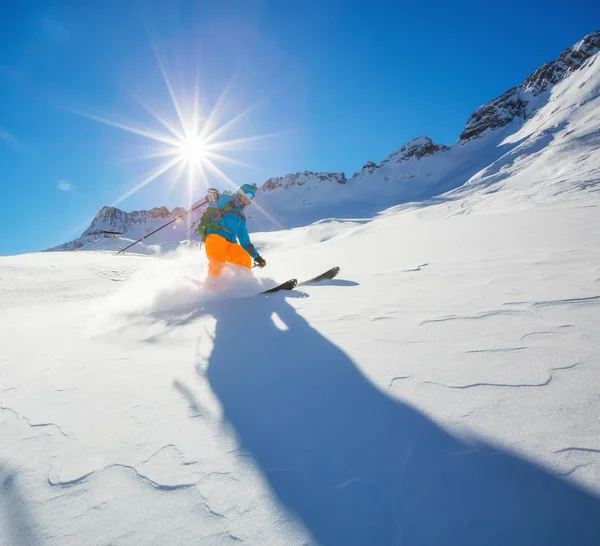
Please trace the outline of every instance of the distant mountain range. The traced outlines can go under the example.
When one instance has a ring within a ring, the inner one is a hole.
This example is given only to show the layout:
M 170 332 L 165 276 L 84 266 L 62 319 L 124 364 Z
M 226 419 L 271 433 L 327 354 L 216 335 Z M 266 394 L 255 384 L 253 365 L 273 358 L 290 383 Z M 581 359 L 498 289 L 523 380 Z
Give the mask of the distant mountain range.
M 557 60 L 545 64 L 534 72 L 521 84 L 475 110 L 468 120 L 457 142 L 451 146 L 433 143 L 429 137 L 420 136 L 405 144 L 379 163 L 369 161 L 348 179 L 344 173 L 316 173 L 308 171 L 271 178 L 260 186 L 255 206 L 248 209 L 249 224 L 252 230 L 269 230 L 299 226 L 331 217 L 349 218 L 373 215 L 385 208 L 407 202 L 427 199 L 462 186 L 489 169 L 507 154 L 516 154 L 509 135 L 516 134 L 522 125 L 551 103 L 553 89 L 572 74 L 597 62 L 600 45 L 600 30 L 589 35 L 562 53 Z M 185 209 L 178 207 L 170 211 L 164 207 L 128 212 L 109 206 L 102 208 L 79 238 L 49 250 L 118 249 L 128 241 L 137 239 L 184 213 Z M 176 244 L 196 237 L 191 227 L 196 216 L 172 225 L 132 251 L 153 253 L 152 245 Z M 535 149 L 536 154 L 545 141 L 540 139 Z M 522 154 L 533 153 L 530 148 L 520 150 Z M 598 96 L 593 94 L 585 100 L 597 100 Z M 548 121 L 544 130 L 552 126 Z

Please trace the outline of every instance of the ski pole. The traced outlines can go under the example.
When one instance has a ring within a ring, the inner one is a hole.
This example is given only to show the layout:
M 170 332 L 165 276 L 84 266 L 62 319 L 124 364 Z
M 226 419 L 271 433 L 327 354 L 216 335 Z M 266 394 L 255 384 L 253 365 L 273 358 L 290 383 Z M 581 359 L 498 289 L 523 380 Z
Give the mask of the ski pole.
M 197 224 L 198 224 L 201 218 L 200 218 L 195 222 L 193 223 L 191 227 L 187 229 L 187 232 L 189 232 L 195 229 Z
M 208 198 L 204 200 L 183 214 L 175 218 L 162 226 L 151 232 L 124 248 L 119 250 L 116 254 L 124 253 L 127 250 L 136 244 L 142 241 L 175 222 L 183 218 L 188 214 L 199 208 L 209 202 Z

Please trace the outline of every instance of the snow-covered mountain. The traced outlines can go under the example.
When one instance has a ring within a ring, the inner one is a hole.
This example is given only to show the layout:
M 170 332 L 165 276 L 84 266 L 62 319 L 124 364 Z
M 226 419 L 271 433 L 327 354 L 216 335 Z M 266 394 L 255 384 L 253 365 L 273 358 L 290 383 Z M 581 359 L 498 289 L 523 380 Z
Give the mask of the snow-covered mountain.
M 203 254 L 181 246 L 161 258 L 93 252 L 51 252 L 0 258 L 0 544 L 55 546 L 110 544 L 138 546 L 165 544 L 331 546 L 447 545 L 591 546 L 600 538 L 600 328 L 600 53 L 595 53 L 550 88 L 537 109 L 445 148 L 421 137 L 380 163 L 370 165 L 342 185 L 340 176 L 307 174 L 276 180 L 258 199 L 269 212 L 283 208 L 298 227 L 252 234 L 268 265 L 242 281 L 231 272 L 222 292 L 207 291 L 202 283 L 208 265 Z M 144 222 L 168 222 L 167 212 L 132 217 L 107 209 L 90 229 L 108 231 L 125 226 L 135 237 L 148 228 Z M 308 278 L 336 264 L 342 269 L 336 280 L 266 297 L 254 294 L 288 277 Z
M 301 172 L 280 177 L 270 178 L 262 185 L 260 189 L 265 192 L 280 190 L 288 190 L 294 187 L 299 187 L 316 182 L 323 183 L 330 183 L 345 184 L 347 180 L 344 173 L 315 173 L 308 171 Z
M 499 97 L 477 109 L 470 117 L 460 137 L 463 141 L 478 137 L 488 131 L 503 127 L 516 119 L 524 120 L 531 116 L 534 111 L 547 102 L 550 92 L 554 85 L 565 79 L 568 75 L 582 67 L 586 61 L 600 50 L 600 31 L 589 35 L 562 53 L 557 60 L 545 64 L 528 77 L 522 84 L 507 91 Z
M 350 218 L 372 216 L 384 208 L 412 201 L 421 201 L 467 184 L 507 163 L 522 161 L 533 151 L 540 153 L 543 148 L 568 131 L 556 122 L 561 117 L 556 105 L 557 94 L 552 91 L 562 82 L 569 82 L 561 90 L 573 86 L 581 79 L 577 74 L 592 67 L 600 47 L 600 30 L 588 36 L 562 53 L 557 60 L 546 64 L 530 75 L 523 83 L 477 109 L 469 118 L 458 142 L 450 146 L 435 144 L 427 136 L 421 136 L 405 144 L 378 164 L 370 160 L 349 179 L 342 173 L 315 173 L 307 171 L 269 179 L 259 189 L 258 203 L 263 211 L 248 209 L 250 229 L 263 231 L 300 226 L 332 216 Z M 165 207 L 144 211 L 124 212 L 116 208 L 104 207 L 80 238 L 52 250 L 97 249 L 116 249 L 150 232 L 183 212 L 179 207 L 170 212 Z M 138 246 L 131 251 L 151 254 L 161 245 L 170 244 L 171 248 L 179 242 L 195 239 L 195 231 L 188 231 L 197 214 Z M 516 135 L 523 123 L 535 116 L 544 120 L 532 134 L 528 134 L 525 142 L 516 142 L 511 135 Z M 576 100 L 597 101 L 593 78 L 591 84 L 581 93 L 571 93 Z M 103 237 L 103 230 L 121 234 L 117 239 Z M 580 103 L 574 102 L 565 106 L 561 100 L 562 107 L 577 108 Z M 554 108 L 549 114 L 547 108 Z
M 106 230 L 111 231 L 126 232 L 131 235 L 143 236 L 146 231 L 153 220 L 164 224 L 166 221 L 185 214 L 185 209 L 179 207 L 169 211 L 166 207 L 156 208 L 149 211 L 136 211 L 129 213 L 124 212 L 114 207 L 103 207 L 93 220 L 91 224 L 84 232 L 81 236 L 87 236 L 102 232 Z
M 133 252 L 147 254 L 154 254 L 161 248 L 175 248 L 181 241 L 194 239 L 195 235 L 191 218 L 185 214 L 186 209 L 177 207 L 170 211 L 165 207 L 157 207 L 148 211 L 144 210 L 129 212 L 123 211 L 115 207 L 106 206 L 101 209 L 81 236 L 74 240 L 49 250 L 53 251 L 86 250 L 117 250 L 125 246 L 129 242 L 141 238 L 171 221 L 183 216 L 166 229 L 160 231 L 158 236 L 138 244 Z M 197 214 L 201 214 L 205 207 L 200 207 Z

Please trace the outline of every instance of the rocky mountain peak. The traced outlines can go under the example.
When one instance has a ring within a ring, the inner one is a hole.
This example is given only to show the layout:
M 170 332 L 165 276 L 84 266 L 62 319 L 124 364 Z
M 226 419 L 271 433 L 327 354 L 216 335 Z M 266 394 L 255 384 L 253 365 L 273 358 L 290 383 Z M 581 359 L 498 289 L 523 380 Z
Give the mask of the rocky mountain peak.
M 545 64 L 528 77 L 522 85 L 526 90 L 530 91 L 535 95 L 540 94 L 563 79 L 570 73 L 580 68 L 585 61 L 600 50 L 600 30 L 587 36 L 575 45 L 561 53 L 558 60 Z
M 156 220 L 162 220 L 167 221 L 186 212 L 184 208 L 177 207 L 170 211 L 165 207 L 156 207 L 150 210 L 142 210 L 127 212 L 111 206 L 104 206 L 97 214 L 92 221 L 89 227 L 83 232 L 82 236 L 93 235 L 104 232 L 109 231 L 122 233 L 129 230 L 134 225 L 142 226 L 149 222 Z
M 344 173 L 316 173 L 309 171 L 304 171 L 293 174 L 288 174 L 281 177 L 274 177 L 269 179 L 261 186 L 261 190 L 267 192 L 274 191 L 279 189 L 288 190 L 297 186 L 302 186 L 309 182 L 314 182 L 323 183 L 332 182 L 340 184 L 345 184 L 347 180 Z
M 372 174 L 378 169 L 378 165 L 372 161 L 367 161 L 363 166 L 363 167 L 354 173 L 353 177 L 355 177 L 361 175 L 368 175 Z
M 441 151 L 445 151 L 449 150 L 449 146 L 434 144 L 432 139 L 426 136 L 419 136 L 408 142 L 385 159 L 378 165 L 371 161 L 366 162 L 353 176 L 368 175 L 373 174 L 376 170 L 385 165 L 392 163 L 401 163 L 412 158 L 420 159 L 424 157 L 429 156 Z
M 449 149 L 446 145 L 434 145 L 432 139 L 426 136 L 419 136 L 405 144 L 398 150 L 389 156 L 386 162 L 393 161 L 397 163 L 408 160 L 414 157 L 418 159 L 428 156 L 440 151 L 445 151 Z
M 541 94 L 565 78 L 572 72 L 579 69 L 587 59 L 600 51 L 600 30 L 589 35 L 573 46 L 562 52 L 557 60 L 545 64 L 528 77 L 522 84 L 509 90 L 497 98 L 475 110 L 468 120 L 463 131 L 460 136 L 460 140 L 464 141 L 481 136 L 485 131 L 501 128 L 515 119 L 527 119 L 535 109 L 532 104 L 531 98 Z

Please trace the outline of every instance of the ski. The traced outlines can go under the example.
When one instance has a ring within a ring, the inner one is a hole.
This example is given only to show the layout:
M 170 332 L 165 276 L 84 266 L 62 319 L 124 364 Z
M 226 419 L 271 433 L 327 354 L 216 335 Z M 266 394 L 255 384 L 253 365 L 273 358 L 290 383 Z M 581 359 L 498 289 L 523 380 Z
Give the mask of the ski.
M 269 294 L 278 292 L 284 290 L 288 291 L 292 290 L 298 286 L 303 286 L 317 283 L 326 280 L 330 280 L 334 278 L 338 275 L 340 268 L 336 266 L 317 276 L 305 281 L 298 283 L 297 279 L 290 279 L 268 290 L 258 293 L 261 294 Z
M 270 289 L 260 292 L 260 294 L 269 294 L 285 290 L 289 291 L 294 289 L 298 283 L 297 279 L 290 279 Z
M 330 280 L 334 278 L 339 274 L 340 268 L 336 266 L 321 274 L 315 277 L 303 282 L 298 283 L 298 286 L 302 286 L 317 283 L 326 280 Z

